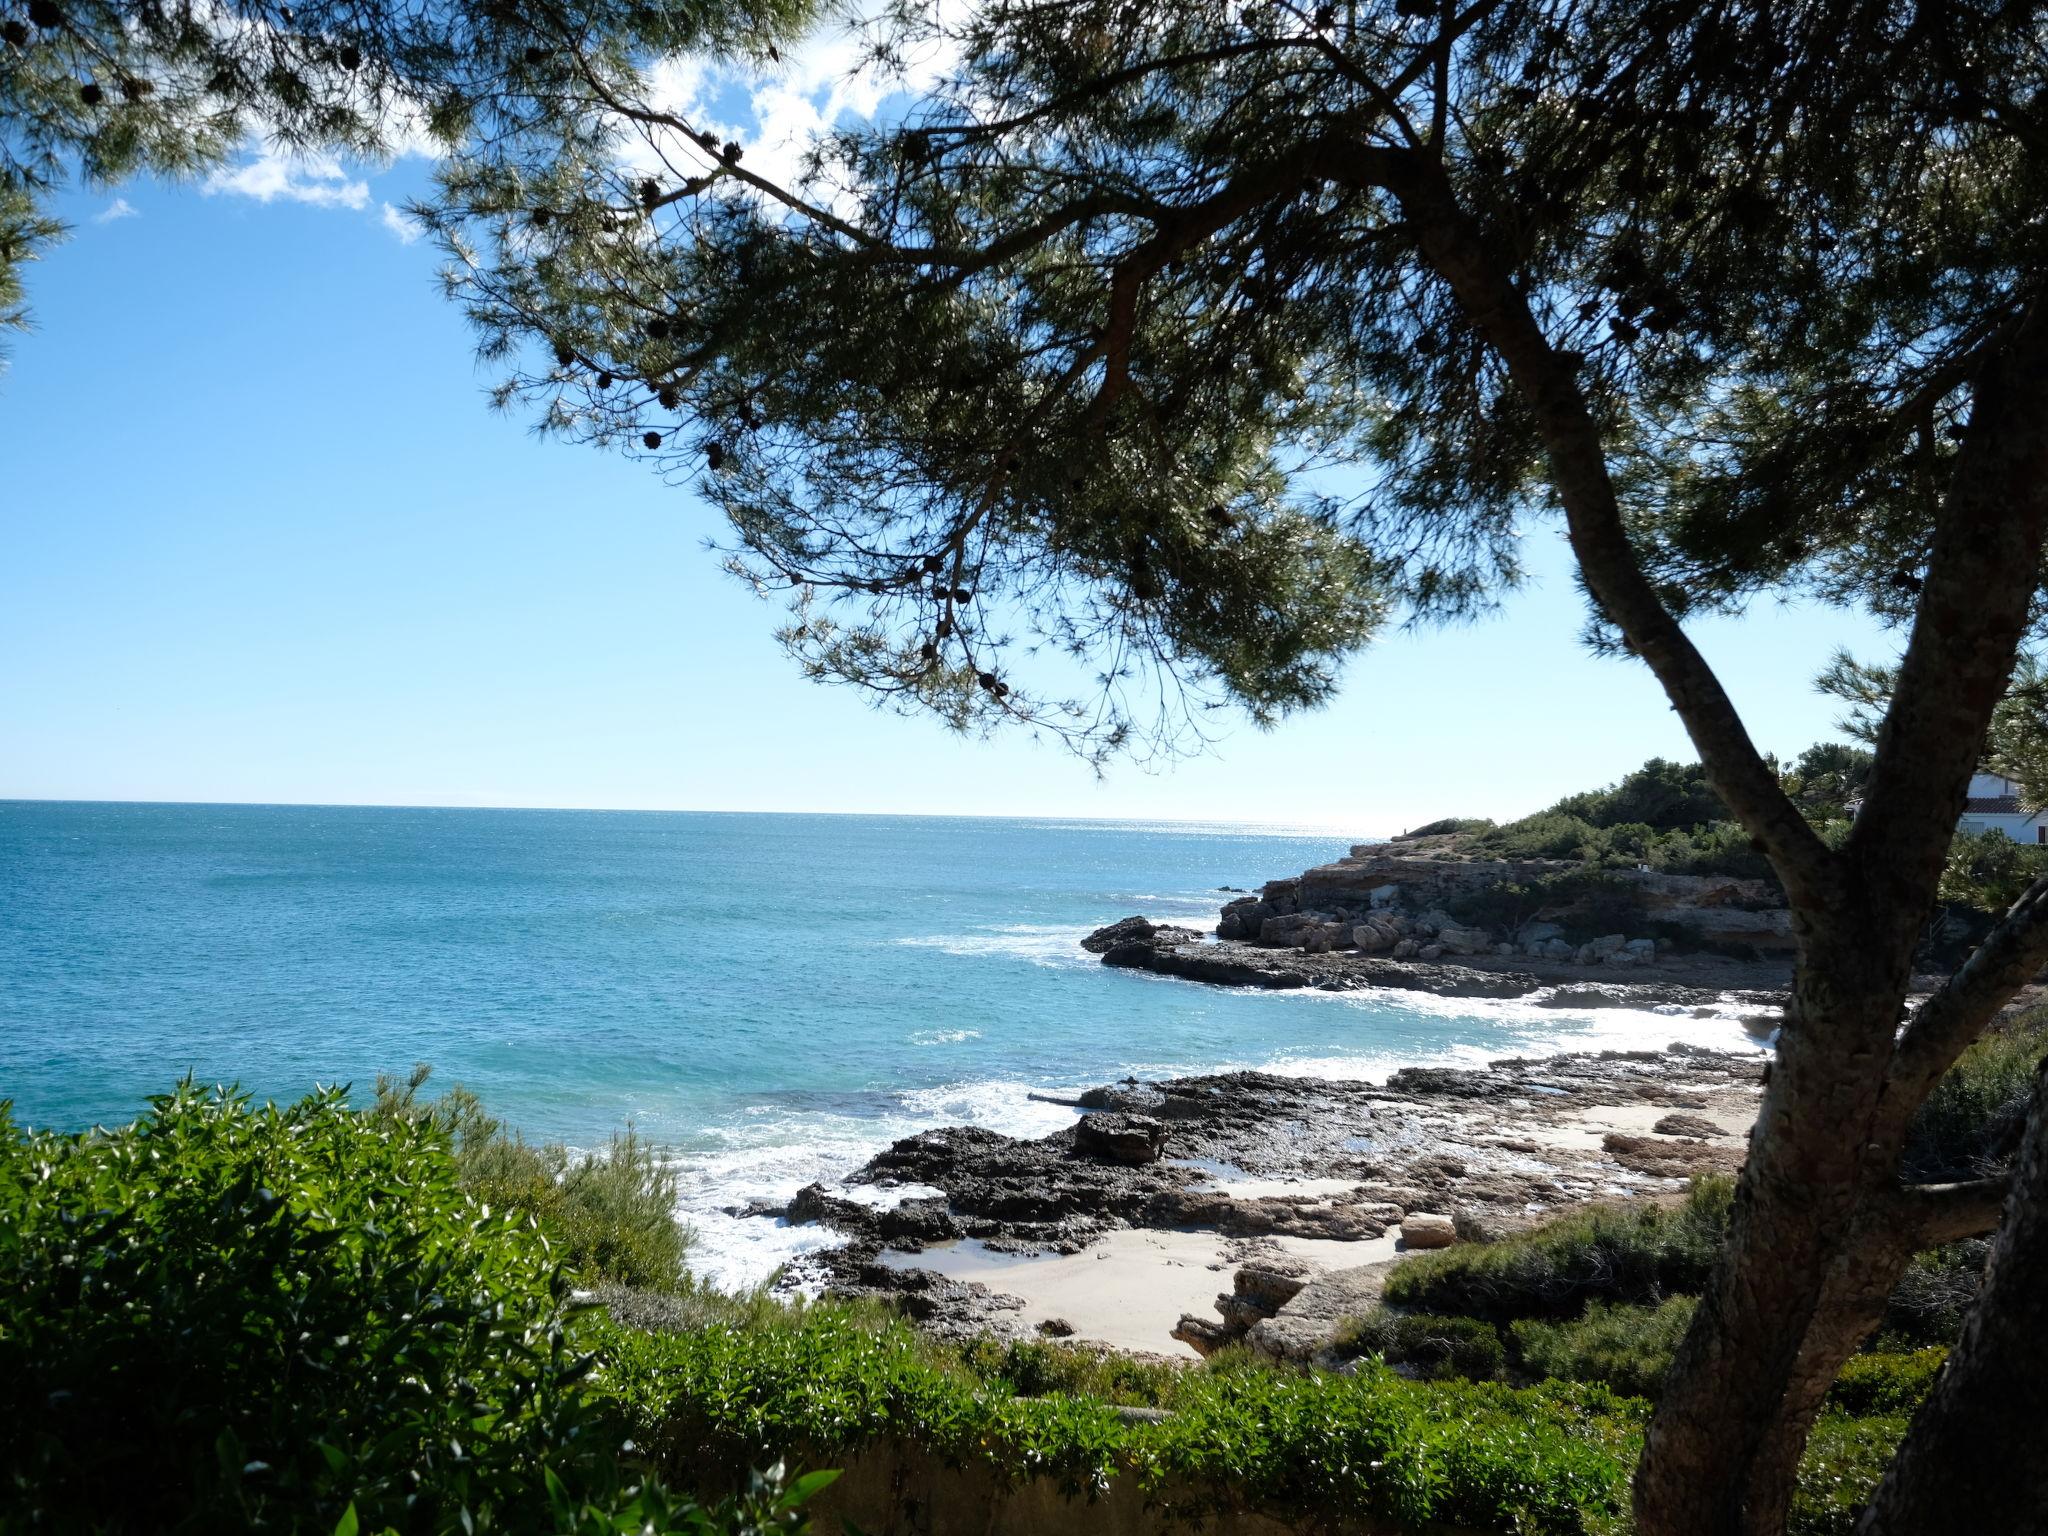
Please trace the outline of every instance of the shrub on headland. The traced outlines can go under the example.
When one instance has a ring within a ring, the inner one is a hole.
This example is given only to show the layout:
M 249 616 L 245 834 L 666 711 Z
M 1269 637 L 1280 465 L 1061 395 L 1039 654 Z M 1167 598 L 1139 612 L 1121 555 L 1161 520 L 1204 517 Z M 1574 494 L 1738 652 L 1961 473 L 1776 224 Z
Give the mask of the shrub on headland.
M 2048 1014 L 2034 1013 L 2015 1020 L 1975 1041 L 1956 1061 L 1915 1113 L 1901 1164 L 1907 1177 L 1921 1181 L 1964 1179 L 1986 1175 L 2011 1161 L 2024 1129 L 2036 1071 L 2048 1053 Z
M 763 1489 L 722 1514 L 671 1498 L 638 1477 L 610 1409 L 583 1384 L 595 1361 L 572 1341 L 568 1280 L 528 1216 L 482 1206 L 460 1189 L 444 1133 L 428 1120 L 351 1112 L 333 1091 L 281 1108 L 184 1084 L 128 1127 L 73 1136 L 17 1131 L 0 1106 L 0 1424 L 0 1529 L 107 1532 L 275 1530 L 441 1532 L 716 1531 L 795 1521 L 781 1493 Z

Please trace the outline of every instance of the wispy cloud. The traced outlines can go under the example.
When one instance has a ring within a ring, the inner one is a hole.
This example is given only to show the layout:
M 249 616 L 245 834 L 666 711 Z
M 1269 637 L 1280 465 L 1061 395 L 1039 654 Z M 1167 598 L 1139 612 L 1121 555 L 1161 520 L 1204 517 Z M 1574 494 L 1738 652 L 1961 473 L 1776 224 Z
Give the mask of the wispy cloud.
M 243 164 L 213 173 L 202 186 L 207 194 L 225 193 L 250 197 L 265 204 L 281 199 L 319 206 L 363 210 L 371 198 L 367 182 L 350 178 L 337 159 L 323 155 L 295 158 L 266 151 Z
M 124 198 L 116 197 L 107 207 L 91 217 L 93 223 L 105 224 L 124 219 L 140 216 L 140 212 Z
M 420 225 L 410 214 L 386 201 L 382 206 L 380 223 L 404 245 L 410 245 L 419 239 L 423 231 Z

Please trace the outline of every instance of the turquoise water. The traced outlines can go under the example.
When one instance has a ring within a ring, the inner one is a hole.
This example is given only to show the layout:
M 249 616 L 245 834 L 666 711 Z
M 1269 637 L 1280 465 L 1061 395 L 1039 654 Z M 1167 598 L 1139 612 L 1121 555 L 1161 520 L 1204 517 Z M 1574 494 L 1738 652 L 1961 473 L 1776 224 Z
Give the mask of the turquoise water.
M 0 1091 L 24 1122 L 69 1127 L 123 1119 L 185 1072 L 281 1097 L 427 1061 L 528 1133 L 590 1146 L 627 1119 L 675 1151 L 707 1266 L 729 1280 L 753 1277 L 815 1235 L 721 1217 L 720 1206 L 840 1174 L 895 1136 L 964 1119 L 1020 1134 L 1057 1128 L 1070 1113 L 1026 1098 L 1030 1090 L 1235 1066 L 1374 1077 L 1397 1065 L 1597 1045 L 1744 1044 L 1732 1020 L 1549 1010 L 1404 996 L 1241 993 L 1104 969 L 1076 941 L 1091 928 L 1132 912 L 1212 924 L 1224 885 L 1247 887 L 1342 855 L 1350 839 L 1247 827 L 948 818 L 91 804 L 0 802 Z

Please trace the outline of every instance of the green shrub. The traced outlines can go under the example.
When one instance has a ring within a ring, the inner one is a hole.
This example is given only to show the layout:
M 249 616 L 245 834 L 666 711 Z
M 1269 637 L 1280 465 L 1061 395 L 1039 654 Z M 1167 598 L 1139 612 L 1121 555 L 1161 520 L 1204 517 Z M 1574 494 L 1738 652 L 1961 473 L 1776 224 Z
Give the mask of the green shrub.
M 1959 1335 L 1968 1310 L 1975 1302 L 1992 1244 L 1985 1239 L 1971 1239 L 1916 1255 L 1887 1300 L 1879 1341 L 1887 1347 L 1902 1348 L 1953 1343 Z
M 1471 839 L 1473 847 L 1494 857 L 1506 859 L 1549 859 L 1566 860 L 1597 859 L 1605 848 L 1596 828 L 1580 817 L 1556 812 L 1542 812 L 1480 833 Z
M 1876 1490 L 1909 1423 L 1904 1416 L 1856 1418 L 1828 1410 L 1817 1419 L 1806 1445 L 1786 1527 L 1787 1536 L 1853 1536 L 1859 1515 Z
M 1043 1397 L 1058 1393 L 1096 1397 L 1123 1406 L 1161 1407 L 1168 1403 L 1188 1368 L 1178 1364 L 1139 1358 L 1100 1349 L 1035 1340 L 1005 1341 L 986 1336 L 962 1345 L 957 1353 L 961 1364 L 980 1381 L 1024 1397 Z
M 677 1219 L 678 1177 L 631 1128 L 613 1135 L 607 1153 L 575 1157 L 559 1144 L 531 1145 L 487 1113 L 475 1095 L 457 1084 L 433 1101 L 418 1097 L 431 1071 L 421 1063 L 404 1082 L 381 1074 L 372 1113 L 387 1119 L 429 1124 L 450 1139 L 461 1186 L 486 1205 L 531 1214 L 570 1272 L 587 1285 L 605 1282 L 660 1288 L 681 1283 L 690 1233 Z
M 1394 841 L 1400 841 L 1440 835 L 1478 832 L 1491 829 L 1497 824 L 1489 818 L 1470 818 L 1450 817 L 1433 821 L 1404 833 Z
M 1533 1374 L 1556 1379 L 1600 1383 L 1623 1395 L 1655 1397 L 1692 1319 L 1697 1300 L 1692 1296 L 1675 1296 L 1654 1307 L 1592 1303 L 1583 1318 L 1573 1322 L 1549 1323 L 1527 1318 L 1513 1323 L 1512 1331 L 1522 1365 Z
M 1570 1318 L 1594 1301 L 1658 1304 L 1673 1294 L 1696 1294 L 1704 1284 L 1726 1236 L 1734 1182 L 1726 1178 L 1700 1178 L 1679 1205 L 1588 1206 L 1495 1244 L 1455 1247 L 1406 1259 L 1389 1274 L 1384 1294 L 1390 1305 L 1509 1323 L 1520 1318 Z
M 1938 889 L 1940 901 L 1987 914 L 2001 914 L 2009 908 L 2038 876 L 2048 869 L 2048 849 L 2016 843 L 2001 830 L 1989 829 L 1979 832 L 1959 831 L 1952 843 Z
M 74 1136 L 18 1132 L 0 1112 L 0 1416 L 0 1529 L 124 1532 L 278 1530 L 502 1533 L 726 1528 L 721 1518 L 630 1483 L 615 1418 L 578 1384 L 593 1363 L 570 1342 L 567 1282 L 527 1217 L 483 1209 L 460 1190 L 443 1134 L 427 1122 L 354 1113 L 332 1092 L 281 1108 L 184 1084 L 129 1127 Z M 762 1491 L 745 1515 L 791 1525 L 772 1509 L 782 1496 Z
M 1505 1349 L 1498 1333 L 1490 1324 L 1473 1318 L 1397 1313 L 1378 1307 L 1370 1313 L 1341 1322 L 1334 1336 L 1334 1349 L 1344 1359 L 1376 1355 L 1389 1363 L 1414 1367 L 1425 1380 L 1456 1376 L 1482 1381 L 1497 1378 L 1505 1365 Z
M 1916 1113 L 1907 1140 L 1902 1169 L 1910 1179 L 1930 1181 L 1965 1179 L 1992 1173 L 2011 1159 L 2025 1125 L 2035 1072 L 2048 1050 L 2048 1017 L 2033 1013 L 1976 1041 L 1954 1063 Z
M 1494 1530 L 1568 1533 L 1606 1529 L 1626 1504 L 1628 1473 L 1640 1442 L 1641 1408 L 1594 1388 L 1560 1385 L 1518 1390 L 1491 1383 L 1407 1381 L 1370 1362 L 1349 1378 L 1241 1363 L 1173 1370 L 1158 1395 L 1173 1411 L 1163 1422 L 1130 1422 L 1108 1401 L 1061 1391 L 1019 1398 L 995 1361 L 1061 1378 L 1060 1348 L 970 1346 L 964 1356 L 934 1346 L 898 1322 L 880 1326 L 822 1304 L 772 1328 L 715 1328 L 654 1336 L 611 1324 L 602 1331 L 603 1385 L 628 1415 L 636 1437 L 679 1471 L 731 1455 L 803 1454 L 832 1459 L 884 1438 L 900 1437 L 941 1458 L 987 1466 L 1010 1478 L 1045 1476 L 1075 1491 L 1098 1490 L 1118 1478 L 1133 1479 L 1153 1497 L 1192 1486 L 1207 1504 L 1240 1501 L 1314 1516 L 1342 1511 L 1418 1529 L 1437 1522 Z
M 1828 1401 L 1830 1408 L 1853 1417 L 1910 1416 L 1929 1393 L 1949 1350 L 1943 1347 L 1930 1347 L 1904 1353 L 1863 1353 L 1851 1357 L 1829 1390 Z

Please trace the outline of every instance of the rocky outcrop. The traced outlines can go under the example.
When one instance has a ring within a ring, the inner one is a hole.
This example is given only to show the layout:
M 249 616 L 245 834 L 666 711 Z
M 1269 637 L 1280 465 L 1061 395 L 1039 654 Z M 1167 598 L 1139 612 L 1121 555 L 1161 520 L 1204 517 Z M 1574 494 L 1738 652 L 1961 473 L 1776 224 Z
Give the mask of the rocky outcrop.
M 1443 911 L 1509 886 L 1527 887 L 1560 874 L 1584 872 L 1584 866 L 1567 861 L 1470 859 L 1389 851 L 1385 845 L 1359 845 L 1346 857 L 1288 879 L 1275 880 L 1222 908 L 1217 937 L 1268 947 L 1298 948 L 1312 954 L 1349 946 L 1371 954 L 1394 950 L 1407 938 L 1416 941 L 1416 956 L 1433 944 L 1452 955 L 1497 954 L 1503 944 L 1512 955 L 1624 966 L 1640 962 L 1641 945 L 1656 949 L 1653 938 L 1634 939 L 1636 959 L 1614 958 L 1632 945 L 1629 935 L 1617 935 L 1618 944 L 1593 950 L 1568 943 L 1562 925 L 1538 920 L 1511 934 L 1460 924 Z M 1781 896 L 1768 882 L 1713 876 L 1684 876 L 1627 868 L 1598 871 L 1601 879 L 1630 894 L 1646 925 L 1675 926 L 1693 946 L 1738 946 L 1763 952 L 1790 953 L 1797 945 Z
M 1080 1154 L 1132 1166 L 1158 1162 L 1164 1145 L 1166 1132 L 1162 1122 L 1148 1115 L 1119 1112 L 1100 1112 L 1084 1115 L 1075 1128 L 1075 1148 Z
M 1675 1047 L 1665 1051 L 1611 1052 L 1399 1072 L 1384 1086 L 1245 1072 L 1107 1086 L 1076 1096 L 1078 1101 L 1146 1107 L 1097 1109 L 1086 1115 L 1158 1149 L 1157 1160 L 1134 1163 L 1090 1151 L 1079 1125 L 1030 1141 L 965 1126 L 935 1130 L 895 1142 L 848 1181 L 909 1194 L 895 1205 L 810 1185 L 786 1206 L 751 1209 L 745 1214 L 821 1222 L 846 1236 L 845 1246 L 797 1259 L 784 1276 L 787 1286 L 894 1298 L 928 1326 L 944 1331 L 1025 1332 L 1022 1314 L 1001 1293 L 881 1259 L 884 1247 L 914 1254 L 934 1244 L 967 1237 L 1007 1252 L 1075 1254 L 1115 1227 L 1205 1229 L 1264 1250 L 1244 1255 L 1221 1322 L 1191 1322 L 1181 1336 L 1198 1347 L 1239 1338 L 1288 1358 L 1303 1358 L 1327 1332 L 1331 1275 L 1308 1276 L 1270 1246 L 1294 1238 L 1364 1242 L 1400 1229 L 1413 1248 L 1446 1229 L 1460 1241 L 1490 1240 L 1559 1205 L 1609 1196 L 1619 1182 L 1646 1193 L 1678 1190 L 1693 1170 L 1739 1164 L 1738 1146 L 1662 1137 L 1610 1138 L 1606 1146 L 1559 1131 L 1599 1105 L 1649 1105 L 1669 1111 L 1708 1109 L 1730 1121 L 1754 1111 L 1763 1057 Z
M 1090 953 L 1105 954 L 1129 944 L 1148 944 L 1156 941 L 1169 942 L 1193 942 L 1203 936 L 1194 929 L 1156 924 L 1144 916 L 1132 915 L 1094 931 L 1081 941 L 1081 947 Z

